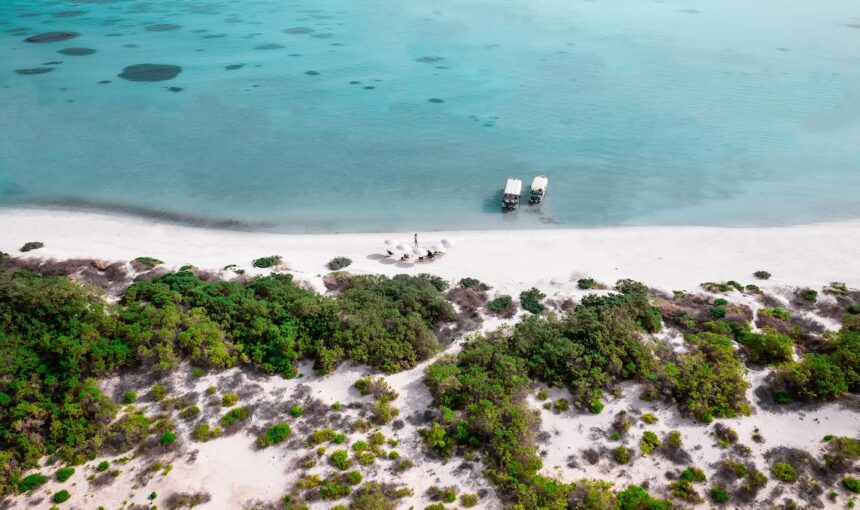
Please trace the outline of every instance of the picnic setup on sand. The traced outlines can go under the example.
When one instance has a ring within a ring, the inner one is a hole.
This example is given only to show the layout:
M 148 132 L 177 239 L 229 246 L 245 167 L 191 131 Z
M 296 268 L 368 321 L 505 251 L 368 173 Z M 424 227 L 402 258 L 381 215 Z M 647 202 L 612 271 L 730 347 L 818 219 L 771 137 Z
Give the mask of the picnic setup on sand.
M 454 246 L 454 241 L 449 239 L 443 239 L 437 243 L 429 245 L 423 245 L 419 244 L 417 234 L 415 234 L 413 243 L 409 244 L 393 239 L 388 239 L 384 241 L 385 251 L 387 257 L 397 258 L 401 261 L 420 262 L 430 262 L 446 254 L 449 248 Z

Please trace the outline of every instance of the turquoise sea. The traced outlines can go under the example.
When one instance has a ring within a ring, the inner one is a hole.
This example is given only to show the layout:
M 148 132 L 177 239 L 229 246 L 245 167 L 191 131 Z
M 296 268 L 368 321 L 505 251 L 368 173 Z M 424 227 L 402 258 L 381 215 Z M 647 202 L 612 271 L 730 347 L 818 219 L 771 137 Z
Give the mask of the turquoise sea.
M 860 217 L 860 3 L 854 0 L 210 0 L 3 0 L 0 4 L 0 206 L 28 205 L 111 210 L 176 220 L 288 231 L 360 231 L 673 224 L 720 225 L 777 225 Z M 497 195 L 508 175 L 528 181 L 539 173 L 550 176 L 549 197 L 541 207 L 500 214 Z

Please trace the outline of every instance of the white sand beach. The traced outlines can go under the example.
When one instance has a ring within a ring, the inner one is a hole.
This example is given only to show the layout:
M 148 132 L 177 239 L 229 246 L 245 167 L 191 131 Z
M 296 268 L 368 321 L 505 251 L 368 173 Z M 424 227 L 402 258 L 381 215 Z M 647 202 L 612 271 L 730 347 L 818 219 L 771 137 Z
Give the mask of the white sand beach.
M 294 235 L 211 230 L 101 214 L 27 209 L 0 209 L 0 249 L 16 256 L 51 258 L 91 258 L 127 261 L 140 256 L 156 257 L 175 269 L 185 264 L 216 270 L 233 263 L 253 274 L 252 259 L 280 254 L 286 270 L 321 292 L 326 262 L 338 255 L 353 259 L 349 272 L 387 275 L 429 273 L 454 281 L 471 276 L 491 284 L 496 292 L 517 293 L 535 285 L 551 298 L 580 297 L 586 292 L 576 288 L 576 279 L 586 276 L 611 284 L 620 278 L 633 278 L 657 289 L 699 291 L 701 282 L 735 279 L 749 284 L 755 270 L 768 270 L 774 276 L 766 282 L 755 282 L 778 297 L 801 285 L 820 287 L 834 280 L 860 287 L 860 221 L 772 228 L 642 227 L 506 231 L 418 232 L 420 243 L 429 245 L 444 238 L 456 241 L 448 254 L 430 263 L 402 263 L 382 256 L 384 238 L 411 242 L 413 233 Z M 187 442 L 193 454 L 173 459 L 171 473 L 140 478 L 151 461 L 133 458 L 114 482 L 96 489 L 83 477 L 91 470 L 82 468 L 70 481 L 75 496 L 70 508 L 119 508 L 127 502 L 145 505 L 149 494 L 157 491 L 156 504 L 171 491 L 208 491 L 214 499 L 198 508 L 242 508 L 250 500 L 273 501 L 282 496 L 297 478 L 295 467 L 305 448 L 256 450 L 253 435 L 243 432 L 202 444 Z M 595 465 L 567 461 L 589 447 L 599 446 L 615 412 L 626 409 L 634 417 L 650 411 L 660 418 L 653 431 L 679 430 L 697 465 L 712 465 L 724 455 L 707 427 L 680 415 L 676 407 L 640 401 L 636 384 L 626 385 L 622 394 L 608 399 L 606 411 L 599 415 L 548 412 L 531 396 L 528 403 L 540 414 L 548 439 L 538 443 L 544 457 L 544 472 L 570 481 L 586 477 L 603 478 L 624 486 L 629 483 L 664 485 L 663 474 L 672 464 L 642 457 L 621 468 L 604 459 Z M 187 367 L 172 375 L 168 386 L 177 392 L 202 392 L 206 386 L 236 384 L 242 400 L 263 407 L 293 403 L 299 385 L 307 385 L 306 394 L 328 406 L 337 401 L 345 405 L 363 400 L 351 385 L 372 370 L 347 364 L 325 377 L 316 376 L 308 365 L 301 366 L 301 378 L 288 380 L 272 377 L 247 380 L 238 368 L 191 382 Z M 821 437 L 827 434 L 858 436 L 859 413 L 838 404 L 825 405 L 807 413 L 785 414 L 753 406 L 753 416 L 727 420 L 751 449 L 751 458 L 760 462 L 768 448 L 781 444 L 818 454 Z M 416 467 L 402 475 L 378 469 L 377 479 L 406 483 L 415 493 L 401 502 L 402 508 L 422 508 L 431 502 L 423 495 L 429 486 L 458 484 L 462 491 L 489 489 L 480 502 L 480 508 L 501 508 L 491 484 L 482 477 L 480 465 L 464 468 L 457 458 L 446 464 L 427 458 L 416 431 L 422 425 L 408 421 L 403 429 L 382 428 L 386 436 L 399 439 L 399 454 L 414 460 Z M 430 405 L 430 394 L 421 382 L 423 369 L 432 359 L 415 368 L 385 378 L 401 394 L 396 403 L 403 418 L 418 416 Z M 17 251 L 27 241 L 42 241 L 46 247 L 24 254 Z M 134 384 L 113 379 L 103 385 L 114 392 Z M 29 508 L 37 497 L 17 498 L 11 508 Z M 40 490 L 47 509 L 47 494 L 62 487 L 53 481 Z M 769 373 L 766 369 L 746 375 L 756 386 Z M 767 442 L 759 444 L 749 441 L 754 430 L 760 430 Z M 506 321 L 487 318 L 481 329 L 489 330 Z M 301 425 L 297 432 L 304 438 L 314 427 Z M 638 422 L 631 431 L 634 441 L 644 428 Z M 568 390 L 552 389 L 551 398 L 562 398 Z M 312 509 L 330 507 L 326 502 L 315 502 Z M 446 351 L 455 351 L 462 339 L 457 339 Z M 831 330 L 839 326 L 820 319 Z

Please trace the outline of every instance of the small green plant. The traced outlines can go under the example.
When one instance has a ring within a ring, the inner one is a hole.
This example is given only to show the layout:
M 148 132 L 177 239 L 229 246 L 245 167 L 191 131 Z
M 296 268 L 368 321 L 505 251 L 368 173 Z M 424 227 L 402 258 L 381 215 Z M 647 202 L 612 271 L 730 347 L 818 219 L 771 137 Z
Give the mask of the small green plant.
M 340 402 L 336 402 L 332 404 L 331 408 L 334 410 L 339 410 L 342 408 L 342 404 Z
M 216 427 L 211 427 L 208 423 L 204 423 L 195 427 L 195 428 L 192 432 L 192 439 L 197 441 L 204 442 L 214 439 L 221 436 L 222 432 L 220 428 Z
M 174 432 L 170 431 L 166 431 L 160 436 L 159 442 L 164 446 L 169 446 L 173 444 L 176 440 L 176 436 Z
M 603 403 L 600 400 L 597 399 L 590 401 L 588 409 L 591 414 L 597 414 L 601 413 L 604 407 Z
M 135 402 L 137 398 L 137 394 L 133 391 L 126 391 L 123 395 L 122 400 L 123 404 L 131 404 Z
M 490 290 L 490 286 L 487 285 L 476 279 L 467 277 L 460 280 L 459 284 L 464 288 L 475 288 L 481 291 L 485 291 Z
M 192 419 L 200 414 L 200 408 L 196 405 L 192 405 L 180 411 L 179 416 L 181 419 L 188 420 Z
M 143 257 L 138 257 L 133 260 L 143 266 L 151 268 L 155 267 L 164 263 L 160 260 L 152 257 L 141 256 Z
M 534 314 L 540 313 L 545 308 L 541 301 L 547 296 L 535 287 L 525 291 L 520 294 L 520 299 L 522 307 L 526 310 Z
M 709 310 L 712 316 L 719 319 L 720 318 L 724 318 L 726 314 L 726 311 L 724 307 L 720 306 L 713 306 L 709 308 Z
M 658 419 L 654 414 L 650 413 L 645 413 L 642 417 L 642 421 L 647 424 L 652 424 L 657 423 Z
M 291 434 L 291 427 L 285 423 L 276 423 L 267 429 L 263 436 L 258 439 L 258 445 L 261 447 L 265 447 L 278 444 L 286 440 Z
M 856 493 L 860 493 L 860 479 L 853 477 L 849 476 L 845 477 L 841 480 L 842 485 L 847 489 L 852 492 Z
M 364 479 L 359 471 L 352 471 L 346 474 L 346 478 L 347 482 L 351 485 L 358 485 Z
M 166 397 L 167 393 L 167 388 L 161 385 L 156 384 L 152 386 L 151 390 L 153 399 L 156 401 L 161 401 Z
M 562 398 L 555 401 L 553 405 L 554 410 L 558 412 L 563 412 L 569 410 L 569 400 Z
M 539 390 L 536 396 L 537 400 L 542 401 L 547 400 L 549 396 L 546 390 Z
M 293 405 L 290 409 L 290 414 L 295 418 L 301 417 L 305 409 L 301 406 L 297 405 Z
M 237 407 L 227 412 L 220 420 L 220 424 L 224 427 L 228 427 L 236 424 L 245 420 L 248 416 L 248 412 L 246 408 L 242 407 Z
M 461 506 L 465 508 L 469 508 L 473 507 L 477 505 L 479 499 L 477 495 L 472 493 L 463 493 L 460 497 L 460 502 Z
M 110 464 L 109 462 L 105 460 L 99 463 L 96 468 L 96 471 L 100 472 L 104 472 L 105 471 L 109 468 Z
M 785 321 L 790 320 L 792 316 L 791 311 L 785 309 L 780 307 L 775 307 L 771 308 L 764 308 L 760 309 L 758 313 L 760 317 L 770 317 Z
M 772 276 L 769 272 L 762 270 L 758 270 L 760 271 L 755 271 L 753 274 L 754 277 L 761 280 L 768 280 Z
M 229 407 L 234 405 L 239 401 L 239 397 L 236 393 L 228 392 L 223 395 L 221 401 L 222 406 Z
M 343 470 L 349 469 L 352 465 L 352 462 L 349 458 L 349 453 L 345 450 L 336 450 L 331 454 L 329 458 L 331 464 L 337 467 L 338 469 Z
M 728 502 L 729 498 L 728 492 L 725 488 L 718 486 L 713 486 L 711 489 L 710 494 L 713 501 L 720 504 Z
M 713 305 L 716 306 L 723 306 L 728 304 L 728 301 L 724 298 L 718 298 L 713 301 Z
M 217 391 L 216 387 L 210 385 L 205 391 L 206 395 L 214 395 Z
M 269 268 L 280 265 L 282 261 L 281 257 L 277 255 L 263 257 L 253 260 L 252 263 L 253 267 L 260 268 Z
M 148 497 L 149 500 L 155 500 L 157 497 L 157 493 L 155 492 L 151 492 Z
M 577 281 L 577 287 L 582 290 L 586 290 L 595 288 L 597 286 L 597 282 L 591 278 L 582 278 Z
M 52 501 L 57 504 L 62 503 L 70 499 L 71 495 L 68 491 L 64 489 L 54 493 L 52 497 Z
M 619 464 L 626 464 L 630 462 L 631 458 L 631 453 L 630 449 L 623 445 L 619 446 L 612 450 L 612 455 L 614 460 Z
M 354 442 L 352 446 L 352 450 L 356 452 L 360 452 L 365 451 L 368 447 L 367 443 L 363 440 L 359 440 L 359 441 Z
M 28 492 L 37 488 L 41 486 L 47 482 L 48 478 L 44 475 L 40 473 L 33 473 L 21 479 L 18 483 L 18 490 L 21 492 Z
M 64 482 L 68 480 L 75 472 L 75 468 L 71 467 L 65 467 L 57 470 L 56 473 L 56 479 L 60 482 Z
M 772 475 L 777 479 L 784 482 L 791 483 L 795 482 L 797 479 L 797 474 L 795 468 L 789 463 L 781 461 L 773 464 L 771 470 Z
M 682 444 L 682 439 L 681 435 L 679 431 L 670 431 L 667 437 L 667 445 L 671 448 L 676 449 L 681 447 L 683 443 Z
M 205 372 L 202 368 L 197 367 L 195 368 L 194 368 L 192 372 L 192 376 L 196 378 L 199 378 L 203 376 Z
M 336 271 L 344 268 L 352 264 L 352 260 L 346 257 L 338 256 L 329 261 L 327 265 L 328 269 L 332 271 Z
M 503 295 L 494 299 L 487 304 L 487 308 L 490 312 L 498 314 L 505 314 L 511 311 L 513 305 L 513 301 L 511 296 L 507 295 Z
M 44 247 L 44 243 L 40 242 L 27 242 L 20 248 L 20 252 L 27 252 L 42 248 Z
M 650 431 L 645 431 L 640 441 L 640 449 L 644 455 L 650 454 L 652 451 L 661 445 L 661 442 L 658 437 L 654 432 Z
M 813 303 L 817 301 L 817 297 L 818 293 L 815 289 L 805 288 L 799 292 L 801 297 L 805 300 Z

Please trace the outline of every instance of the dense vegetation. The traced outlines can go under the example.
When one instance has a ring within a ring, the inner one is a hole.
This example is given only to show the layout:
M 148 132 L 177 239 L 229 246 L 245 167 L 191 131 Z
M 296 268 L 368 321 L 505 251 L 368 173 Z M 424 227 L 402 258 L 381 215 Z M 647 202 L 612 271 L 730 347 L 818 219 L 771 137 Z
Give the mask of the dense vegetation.
M 576 485 L 566 484 L 539 474 L 541 466 L 534 441 L 536 418 L 524 403 L 524 397 L 536 379 L 551 385 L 569 387 L 574 397 L 574 405 L 583 408 L 589 407 L 618 380 L 650 377 L 657 360 L 651 350 L 639 337 L 642 331 L 656 332 L 661 326 L 659 313 L 649 304 L 643 285 L 622 280 L 617 287 L 622 293 L 603 296 L 586 296 L 580 305 L 560 319 L 552 314 L 527 316 L 511 330 L 504 330 L 471 339 L 457 356 L 443 358 L 426 369 L 425 381 L 441 411 L 441 418 L 421 432 L 425 442 L 441 456 L 449 457 L 461 450 L 483 450 L 487 476 L 498 485 L 503 496 L 519 508 L 567 508 L 569 503 L 577 498 Z
M 429 277 L 352 277 L 337 298 L 318 295 L 293 284 L 290 276 L 275 274 L 243 281 L 204 281 L 187 269 L 130 285 L 118 305 L 108 305 L 94 288 L 62 278 L 0 269 L 0 378 L 0 495 L 16 491 L 20 474 L 44 455 L 55 453 L 71 464 L 80 463 L 115 441 L 111 438 L 111 421 L 117 406 L 96 387 L 95 379 L 123 369 L 144 368 L 157 372 L 171 371 L 184 359 L 199 367 L 224 368 L 247 363 L 267 372 L 289 377 L 296 375 L 295 362 L 301 358 L 312 358 L 321 372 L 330 370 L 343 359 L 354 359 L 388 372 L 405 369 L 436 352 L 440 346 L 432 328 L 455 317 L 452 305 L 441 296 L 444 285 Z M 239 409 L 225 414 L 226 426 L 243 418 Z M 145 424 L 143 416 L 123 418 L 123 425 Z

